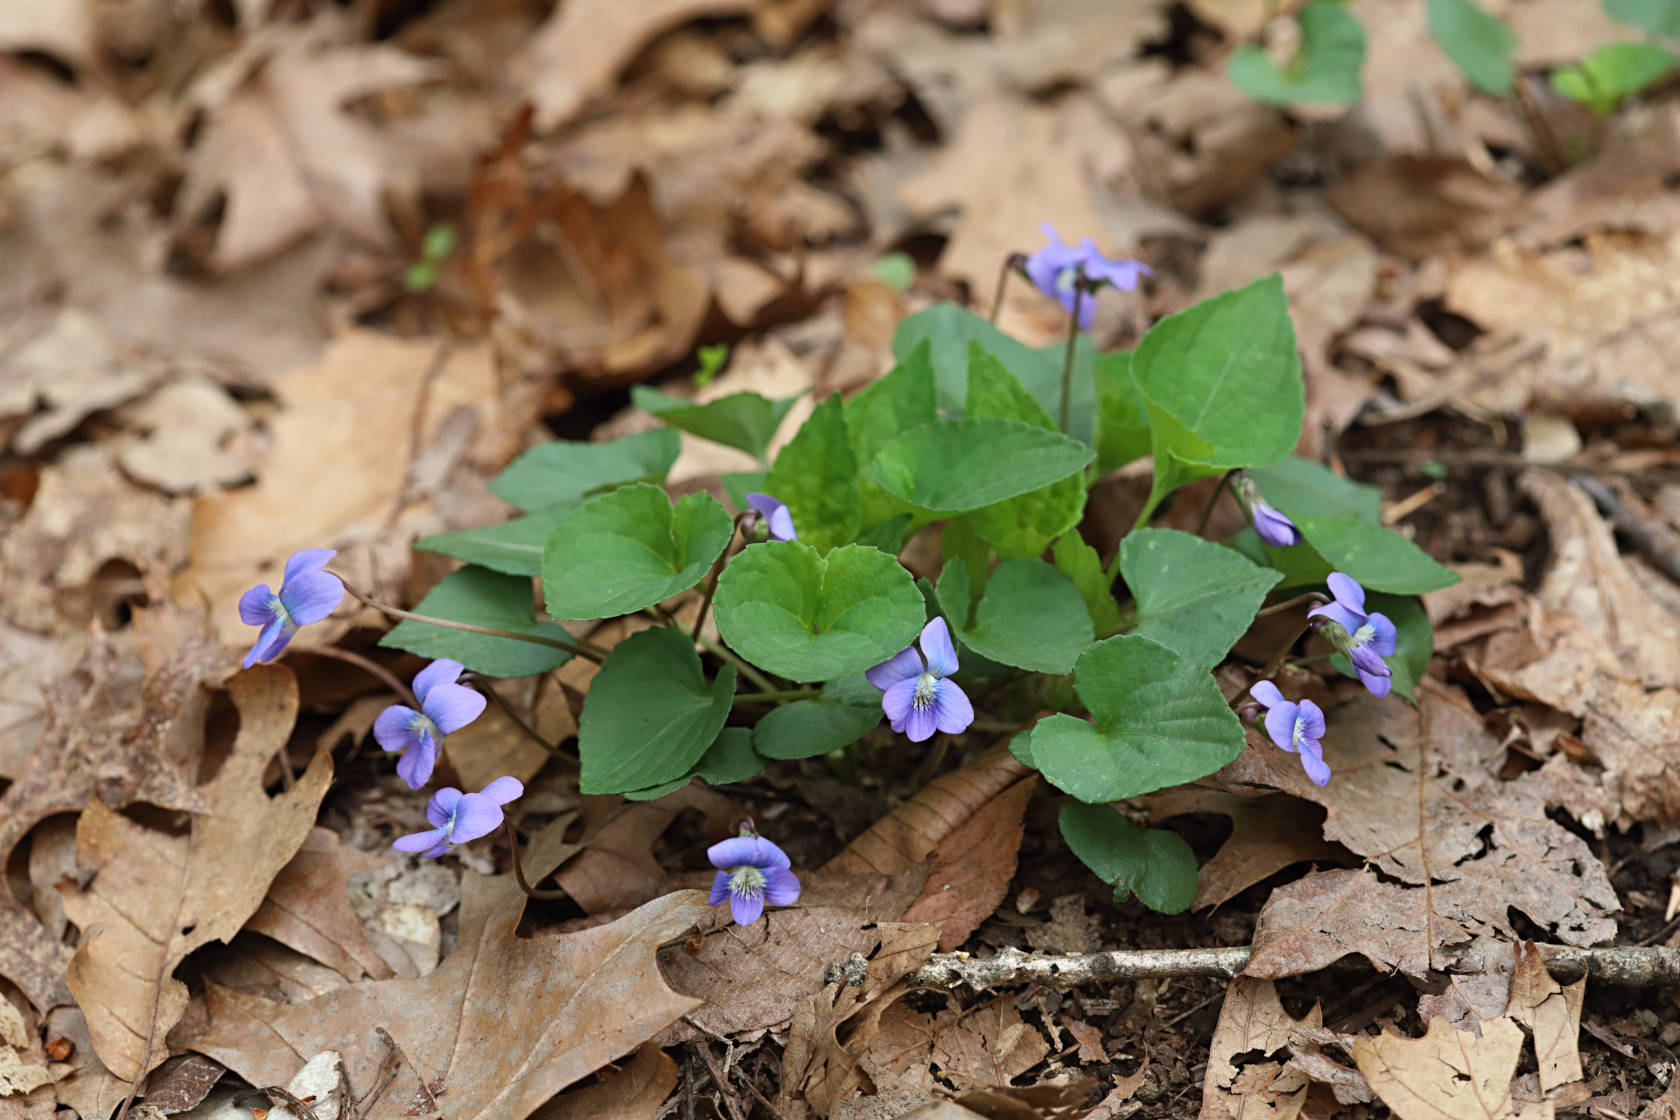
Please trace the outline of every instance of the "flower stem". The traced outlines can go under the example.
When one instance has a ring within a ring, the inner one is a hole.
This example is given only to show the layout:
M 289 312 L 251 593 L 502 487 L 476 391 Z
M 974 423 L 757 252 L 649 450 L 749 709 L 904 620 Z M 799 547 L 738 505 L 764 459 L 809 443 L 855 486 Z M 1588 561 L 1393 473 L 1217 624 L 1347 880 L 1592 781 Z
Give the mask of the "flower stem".
M 808 699 L 820 695 L 821 690 L 817 688 L 796 688 L 792 689 L 737 693 L 733 703 L 777 703 L 788 700 Z
M 752 514 L 744 512 L 736 515 L 734 520 L 730 539 L 709 570 L 701 604 L 691 634 L 691 638 L 695 643 L 699 641 L 716 589 L 717 583 L 723 569 L 735 549 L 743 523 Z
M 384 683 L 412 708 L 419 709 L 421 705 L 411 689 L 385 667 L 360 654 L 334 647 L 317 647 L 298 651 L 326 657 L 357 666 Z
M 995 326 L 1000 315 L 1008 279 L 1020 266 L 1021 261 L 1020 254 L 1010 253 L 1005 256 L 999 275 L 988 319 L 989 323 Z
M 468 682 L 494 702 L 505 716 L 528 738 L 553 756 L 559 758 L 567 757 L 556 744 L 552 743 L 541 735 L 519 715 L 510 702 L 495 689 L 489 679 L 475 673 Z
M 599 663 L 608 651 L 584 639 L 563 640 L 535 634 L 531 634 L 428 616 L 409 611 L 380 602 L 364 594 L 335 572 L 349 593 L 365 605 L 391 617 L 411 620 L 441 627 L 557 648 Z
M 1293 632 L 1290 638 L 1277 651 L 1259 673 L 1261 679 L 1269 678 L 1281 665 L 1294 645 L 1310 629 L 1310 621 L 1304 621 L 1300 628 Z
M 735 666 L 740 674 L 759 689 L 766 692 L 777 691 L 776 686 L 765 676 L 715 639 L 702 632 L 692 638 L 696 643 L 721 660 Z M 672 628 L 676 628 L 676 618 L 661 607 L 644 608 L 644 612 Z
M 1059 416 L 1059 429 L 1065 433 L 1069 426 L 1074 363 L 1079 333 L 1079 317 L 1085 293 L 1085 284 L 1082 270 L 1077 270 L 1074 279 L 1074 296 L 1070 315 L 1069 330 L 1063 364 Z
M 1260 609 L 1256 614 L 1256 618 L 1272 615 L 1309 601 L 1326 602 L 1325 596 L 1317 592 L 1309 592 L 1281 602 Z
M 561 889 L 541 890 L 533 888 L 526 879 L 522 865 L 520 847 L 517 834 L 511 820 L 504 816 L 504 825 L 510 848 L 511 862 L 516 881 L 523 893 L 534 900 L 554 900 L 568 897 L 567 892 Z
M 910 783 L 913 788 L 920 789 L 933 778 L 949 749 L 951 735 L 940 734 L 933 750 L 923 761 L 912 777 Z
M 1201 512 L 1194 534 L 1199 537 L 1203 535 L 1209 523 L 1213 511 L 1219 499 L 1226 489 L 1232 473 L 1227 472 L 1220 477 L 1218 485 Z

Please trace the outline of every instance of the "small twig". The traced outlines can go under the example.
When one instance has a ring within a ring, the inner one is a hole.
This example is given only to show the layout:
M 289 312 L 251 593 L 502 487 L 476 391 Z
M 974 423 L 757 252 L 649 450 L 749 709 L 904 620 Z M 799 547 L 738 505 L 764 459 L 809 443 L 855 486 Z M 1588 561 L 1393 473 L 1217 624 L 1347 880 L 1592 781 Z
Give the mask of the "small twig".
M 709 1050 L 709 1044 L 702 1040 L 697 1040 L 690 1044 L 690 1051 L 700 1058 L 712 1080 L 719 1090 L 719 1095 L 732 1120 L 747 1120 L 732 1092 L 730 1083 L 726 1075 L 717 1065 Z
M 343 579 L 342 575 L 335 572 L 343 583 L 346 591 L 364 604 L 391 617 L 411 620 L 441 627 L 557 648 L 596 662 L 602 661 L 607 651 L 584 639 L 561 640 L 542 635 L 525 633 L 423 615 L 374 600 Z
M 1211 518 L 1212 513 L 1220 498 L 1227 488 L 1232 474 L 1228 471 L 1222 475 L 1216 488 L 1201 511 L 1195 531 L 1195 535 L 1199 537 L 1203 535 Z
M 995 327 L 1002 308 L 1007 282 L 1011 275 L 1022 263 L 1022 256 L 1017 253 L 1010 253 L 1005 256 L 1000 272 L 988 320 Z
M 522 858 L 516 830 L 511 820 L 504 816 L 504 826 L 510 847 L 510 858 L 516 881 L 522 892 L 532 899 L 541 900 L 555 900 L 569 897 L 564 889 L 540 890 L 532 887 L 527 880 L 522 865 Z
M 474 673 L 466 680 L 496 704 L 506 718 L 528 738 L 553 756 L 560 758 L 569 757 L 555 744 L 550 742 L 540 734 L 521 717 L 509 701 L 496 690 L 490 680 Z
M 1673 581 L 1680 584 L 1680 536 L 1666 526 L 1624 505 L 1612 491 L 1597 479 L 1587 475 L 1574 475 L 1570 481 L 1591 498 L 1599 510 L 1634 549 L 1647 557 Z
M 401 1061 L 408 1066 L 416 1076 L 419 1083 L 421 1094 L 433 1112 L 443 1113 L 422 1072 L 390 1034 L 382 1026 L 375 1026 L 375 1030 L 384 1044 L 397 1054 Z
M 739 1081 L 751 1094 L 770 1114 L 776 1120 L 787 1120 L 786 1116 L 754 1085 L 749 1075 L 737 1065 L 736 1070 L 741 1074 Z
M 411 707 L 416 709 L 420 708 L 420 703 L 410 688 L 384 666 L 361 654 L 335 647 L 317 647 L 299 651 L 303 653 L 322 656 L 357 666 L 384 683 Z
M 1062 990 L 1103 981 L 1188 977 L 1235 978 L 1248 965 L 1252 951 L 1248 945 L 1199 949 L 1131 950 L 1055 956 L 1028 953 L 1011 947 L 1001 950 L 996 957 L 976 958 L 963 953 L 937 953 L 905 980 L 912 987 L 952 988 L 965 984 L 977 990 L 1039 984 Z M 1600 983 L 1629 988 L 1680 987 L 1680 949 L 1651 946 L 1590 948 L 1543 944 L 1538 947 L 1551 976 L 1566 983 L 1587 976 Z M 1352 955 L 1335 962 L 1330 968 L 1345 969 L 1370 967 Z
M 1446 488 L 1444 483 L 1437 481 L 1417 491 L 1382 511 L 1380 522 L 1386 526 L 1393 526 L 1444 492 Z

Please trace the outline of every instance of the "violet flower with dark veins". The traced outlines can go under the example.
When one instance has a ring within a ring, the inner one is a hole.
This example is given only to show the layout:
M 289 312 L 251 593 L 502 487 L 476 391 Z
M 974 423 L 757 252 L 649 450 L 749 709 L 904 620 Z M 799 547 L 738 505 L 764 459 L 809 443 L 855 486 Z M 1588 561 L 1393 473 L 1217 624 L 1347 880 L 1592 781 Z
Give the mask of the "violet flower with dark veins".
M 1333 572 L 1326 579 L 1335 601 L 1309 610 L 1309 618 L 1320 619 L 1319 633 L 1334 648 L 1349 657 L 1360 680 L 1374 696 L 1383 697 L 1390 691 L 1392 671 L 1384 659 L 1396 652 L 1398 635 L 1394 623 L 1380 612 L 1364 612 L 1365 591 L 1359 583 L 1345 573 Z
M 433 829 L 400 837 L 391 846 L 397 850 L 432 858 L 441 855 L 452 847 L 489 834 L 503 825 L 503 807 L 523 794 L 523 784 L 509 775 L 493 780 L 479 793 L 465 793 L 453 787 L 441 788 L 429 801 L 426 812 Z
M 1094 319 L 1096 290 L 1104 285 L 1130 291 L 1136 288 L 1142 275 L 1153 274 L 1148 266 L 1133 259 L 1112 259 L 1104 256 L 1090 237 L 1077 246 L 1064 245 L 1051 223 L 1042 223 L 1041 228 L 1051 243 L 1027 257 L 1023 270 L 1031 283 L 1043 294 L 1058 301 L 1071 315 L 1078 304 L 1078 330 L 1089 331 Z M 1084 296 L 1076 300 L 1076 287 L 1082 282 L 1086 290 Z
M 239 614 L 244 623 L 262 628 L 256 642 L 243 661 L 243 667 L 250 668 L 256 663 L 273 661 L 284 649 L 300 627 L 325 619 L 339 606 L 345 594 L 343 583 L 337 576 L 321 570 L 337 553 L 330 549 L 305 549 L 295 553 L 287 560 L 279 592 L 272 591 L 267 584 L 260 584 L 246 591 L 239 600 Z
M 882 706 L 895 732 L 904 732 L 912 743 L 929 739 L 936 729 L 951 734 L 961 733 L 974 719 L 973 706 L 959 685 L 947 679 L 958 670 L 958 659 L 944 618 L 934 618 L 921 632 L 919 641 L 926 663 L 913 647 L 906 648 L 892 658 L 867 670 L 865 675 L 871 684 L 883 690 Z
M 1268 735 L 1280 749 L 1299 755 L 1304 770 L 1311 781 L 1321 787 L 1327 784 L 1331 775 L 1330 767 L 1323 761 L 1321 740 L 1327 728 L 1323 711 L 1310 699 L 1293 702 L 1285 700 L 1276 685 L 1269 681 L 1262 681 L 1253 686 L 1249 694 L 1267 709 L 1263 722 Z
M 392 705 L 384 710 L 374 724 L 373 735 L 386 752 L 402 752 L 396 767 L 398 775 L 416 790 L 424 786 L 431 776 L 439 747 L 447 735 L 469 724 L 483 712 L 488 701 L 477 690 L 455 683 L 465 668 L 459 661 L 439 658 L 417 674 L 412 686 L 422 708 L 418 712 L 404 705 Z
M 792 904 L 800 895 L 800 884 L 790 869 L 791 861 L 781 848 L 769 840 L 748 832 L 711 846 L 707 852 L 708 860 L 718 869 L 709 898 L 709 905 L 716 906 L 728 898 L 734 923 L 744 926 L 757 922 L 765 905 L 784 906 Z

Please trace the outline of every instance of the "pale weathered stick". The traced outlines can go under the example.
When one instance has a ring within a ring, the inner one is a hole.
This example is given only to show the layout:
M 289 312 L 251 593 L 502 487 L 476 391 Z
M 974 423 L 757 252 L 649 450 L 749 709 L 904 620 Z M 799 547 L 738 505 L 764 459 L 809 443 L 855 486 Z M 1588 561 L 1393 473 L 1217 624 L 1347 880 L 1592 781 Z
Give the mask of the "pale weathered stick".
M 966 985 L 980 990 L 1038 983 L 1062 990 L 1100 981 L 1199 976 L 1228 979 L 1237 976 L 1247 964 L 1252 950 L 1245 946 L 1168 950 L 1129 950 L 1057 956 L 1032 954 L 1008 947 L 993 957 L 978 958 L 962 953 L 934 954 L 922 967 L 905 977 L 910 986 L 948 988 Z M 1660 947 L 1586 948 L 1542 944 L 1538 947 L 1552 976 L 1567 983 L 1586 975 L 1599 982 L 1624 987 L 1680 987 L 1680 950 Z M 1347 957 L 1331 967 L 1370 967 L 1361 957 Z

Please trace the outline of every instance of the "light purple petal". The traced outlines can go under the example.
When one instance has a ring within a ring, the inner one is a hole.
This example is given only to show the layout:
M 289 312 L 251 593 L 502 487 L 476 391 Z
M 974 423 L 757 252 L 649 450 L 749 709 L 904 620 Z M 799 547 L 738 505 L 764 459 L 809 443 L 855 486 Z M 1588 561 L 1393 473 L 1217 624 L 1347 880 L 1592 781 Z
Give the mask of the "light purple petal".
M 762 869 L 776 867 L 786 868 L 792 866 L 789 858 L 775 843 L 758 836 L 738 836 L 717 843 L 708 848 L 707 855 L 710 862 L 716 867 L 726 869 L 739 866 L 750 866 Z
M 1373 630 L 1373 636 L 1368 644 L 1377 653 L 1385 658 L 1394 655 L 1397 649 L 1397 629 L 1392 621 L 1385 615 L 1379 612 L 1372 612 L 1367 615 L 1366 622 Z
M 429 822 L 439 828 L 447 828 L 460 800 L 464 793 L 455 787 L 443 787 L 434 794 L 428 803 L 426 812 Z
M 406 835 L 398 838 L 391 846 L 396 850 L 413 853 L 418 853 L 428 857 L 439 854 L 448 846 L 439 842 L 445 840 L 445 829 L 438 828 L 429 831 Z
M 509 776 L 502 776 L 493 780 L 485 786 L 480 795 L 499 805 L 505 805 L 519 798 L 524 792 L 523 784 L 516 778 Z
M 1390 676 L 1373 674 L 1360 670 L 1356 670 L 1361 681 L 1372 695 L 1379 698 L 1386 697 L 1391 689 L 1392 682 Z
M 1109 259 L 1097 254 L 1086 259 L 1085 268 L 1088 278 L 1108 283 L 1115 288 L 1128 291 L 1136 288 L 1142 275 L 1152 275 L 1152 270 L 1142 262 L 1129 258 Z
M 923 742 L 932 736 L 937 726 L 934 708 L 930 705 L 926 707 L 912 707 L 903 721 L 903 732 L 911 742 Z
M 761 516 L 767 520 L 779 509 L 787 508 L 783 502 L 771 495 L 758 492 L 749 492 L 746 496 L 747 505 Z
M 924 671 L 922 658 L 913 647 L 908 647 L 891 658 L 872 667 L 865 671 L 866 679 L 874 686 L 883 690 L 889 689 L 897 683 L 917 677 Z
M 1323 618 L 1336 622 L 1346 630 L 1350 637 L 1363 625 L 1366 616 L 1356 612 L 1338 602 L 1334 602 L 1313 608 L 1308 613 L 1309 618 Z
M 958 671 L 958 661 L 947 623 L 943 617 L 936 617 L 923 628 L 920 637 L 920 646 L 927 662 L 928 671 L 941 678 L 948 677 Z
M 969 699 L 959 685 L 949 680 L 941 680 L 936 684 L 933 708 L 936 727 L 941 731 L 951 734 L 961 733 L 973 722 L 974 712 Z
M 463 794 L 455 811 L 455 821 L 451 836 L 452 842 L 459 844 L 487 835 L 501 827 L 505 815 L 500 805 L 480 794 Z
M 1294 752 L 1293 734 L 1298 706 L 1294 703 L 1285 701 L 1270 708 L 1265 717 L 1265 725 L 1269 738 L 1282 750 Z
M 797 900 L 801 892 L 799 881 L 790 870 L 783 868 L 770 868 L 765 871 L 765 880 L 764 897 L 766 902 L 775 906 L 785 906 L 790 905 Z
M 305 549 L 294 553 L 288 560 L 285 566 L 282 584 L 289 583 L 299 575 L 321 569 L 336 556 L 336 550 L 328 549 Z
M 443 658 L 433 661 L 413 678 L 413 689 L 418 699 L 423 703 L 432 689 L 440 684 L 454 684 L 464 670 L 464 666 L 459 662 L 451 659 Z
M 437 727 L 440 734 L 445 735 L 451 734 L 475 720 L 485 709 L 488 701 L 483 694 L 469 687 L 455 684 L 435 684 L 426 695 L 422 706 L 425 713 Z
M 1303 737 L 1316 742 L 1322 738 L 1326 730 L 1326 720 L 1322 709 L 1314 702 L 1309 699 L 1303 699 L 1298 706 L 1297 718 L 1301 721 Z
M 901 732 L 903 722 L 911 712 L 917 682 L 913 678 L 899 681 L 887 689 L 882 698 L 883 712 L 893 724 L 893 730 Z
M 345 595 L 343 583 L 337 576 L 327 572 L 309 571 L 287 581 L 281 588 L 280 599 L 293 622 L 301 626 L 321 621 L 330 615 L 341 603 Z
M 732 893 L 730 899 L 732 916 L 737 925 L 746 926 L 755 923 L 762 914 L 764 900 L 761 894 L 742 895 Z
M 1274 682 L 1268 681 L 1262 681 L 1255 684 L 1250 690 L 1250 696 L 1267 708 L 1286 702 Z
M 275 595 L 267 584 L 259 584 L 243 593 L 239 601 L 239 616 L 244 623 L 255 626 L 266 626 L 277 616 Z
M 412 789 L 419 790 L 427 784 L 434 770 L 437 751 L 437 742 L 427 729 L 422 731 L 416 741 L 403 752 L 396 765 L 396 772 Z
M 297 628 L 281 617 L 276 617 L 261 631 L 256 642 L 243 661 L 243 668 L 251 668 L 254 664 L 271 661 L 279 655 L 289 643 Z
M 1070 315 L 1074 313 L 1076 306 L 1078 314 L 1078 329 L 1087 332 L 1093 327 L 1096 310 L 1096 294 L 1091 292 L 1085 292 L 1077 297 L 1070 291 L 1063 299 L 1064 306 L 1069 310 Z
M 1079 247 L 1064 245 L 1054 227 L 1048 223 L 1042 223 L 1040 228 L 1050 242 L 1029 256 L 1023 268 L 1031 284 L 1042 293 L 1053 298 L 1061 298 L 1057 288 L 1057 281 L 1063 271 L 1073 262 L 1082 258 L 1083 252 Z
M 407 749 L 419 741 L 415 723 L 421 714 L 403 705 L 392 705 L 382 712 L 373 725 L 373 734 L 382 749 L 388 752 L 399 752 Z
M 797 535 L 791 512 L 787 507 L 783 506 L 768 517 L 769 538 L 773 540 L 784 541 L 797 541 Z
M 1253 523 L 1257 534 L 1264 543 L 1275 548 L 1286 548 L 1300 543 L 1301 537 L 1298 529 L 1290 518 L 1274 508 L 1262 502 L 1255 504 L 1253 511 Z
M 1311 750 L 1304 744 L 1300 756 L 1303 768 L 1310 780 L 1316 785 L 1322 787 L 1327 784 L 1331 776 L 1331 769 L 1324 761 L 1318 744 L 1313 742 Z
M 720 870 L 716 874 L 709 897 L 708 906 L 716 906 L 730 897 L 729 884 L 729 874 L 725 871 Z
M 1341 572 L 1331 572 L 1326 579 L 1327 585 L 1334 597 L 1336 602 L 1362 615 L 1364 611 L 1365 592 L 1361 585 L 1351 577 Z

